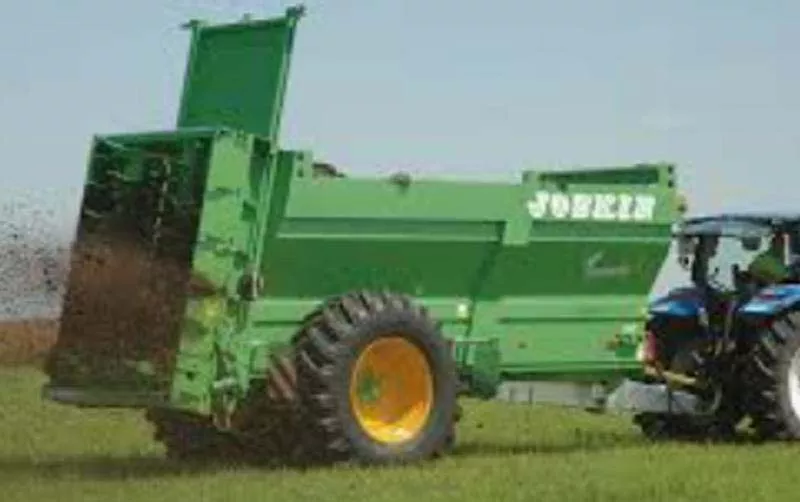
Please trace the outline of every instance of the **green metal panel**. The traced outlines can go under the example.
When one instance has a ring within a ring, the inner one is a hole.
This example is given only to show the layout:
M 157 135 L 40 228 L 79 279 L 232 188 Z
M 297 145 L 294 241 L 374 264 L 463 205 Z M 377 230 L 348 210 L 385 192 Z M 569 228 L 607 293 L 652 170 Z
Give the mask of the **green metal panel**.
M 671 166 L 653 165 L 565 172 L 527 173 L 523 183 L 529 201 L 526 239 L 499 249 L 475 299 L 474 336 L 498 338 L 501 357 L 500 369 L 508 378 L 563 378 L 574 379 L 616 371 L 621 372 L 636 368 L 633 348 L 640 337 L 644 310 L 651 288 L 669 251 L 671 223 L 679 216 L 674 170 Z M 463 361 L 468 361 L 468 354 L 462 354 Z
M 244 263 L 248 240 L 248 231 L 253 223 L 248 218 L 246 202 L 251 198 L 250 179 L 252 170 L 257 168 L 255 137 L 241 133 L 221 132 L 215 136 L 209 160 L 207 174 L 202 190 L 199 224 L 197 230 L 197 240 L 192 264 L 194 272 L 211 282 L 218 288 L 233 288 Z
M 669 229 L 679 213 L 673 167 L 664 165 L 622 167 L 571 172 L 526 173 L 520 183 L 505 183 L 416 180 L 400 185 L 388 179 L 312 178 L 301 176 L 306 158 L 288 155 L 279 168 L 286 182 L 272 186 L 272 195 L 286 201 L 274 210 L 260 268 L 266 281 L 265 298 L 250 311 L 252 323 L 290 326 L 321 299 L 354 288 L 388 288 L 409 293 L 427 305 L 435 307 L 447 333 L 460 341 L 497 339 L 501 356 L 498 371 L 538 378 L 552 378 L 566 374 L 597 374 L 636 368 L 633 351 L 649 292 L 670 247 Z M 468 367 L 481 344 L 460 344 L 460 360 Z M 549 194 L 552 205 L 541 206 L 542 194 Z
M 215 127 L 225 126 L 255 134 L 271 140 L 277 138 L 296 25 L 303 12 L 302 8 L 287 9 L 286 16 L 279 18 L 210 26 L 197 22 L 190 23 L 192 37 L 177 125 L 181 128 L 202 126 Z

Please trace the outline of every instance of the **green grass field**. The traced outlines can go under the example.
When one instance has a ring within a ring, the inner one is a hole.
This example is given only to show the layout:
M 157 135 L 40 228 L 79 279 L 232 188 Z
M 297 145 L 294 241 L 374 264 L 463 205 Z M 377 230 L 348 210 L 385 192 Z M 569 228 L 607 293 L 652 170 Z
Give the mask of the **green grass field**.
M 624 417 L 590 415 L 579 411 L 528 408 L 524 406 L 467 402 L 457 449 L 449 458 L 412 467 L 379 469 L 333 468 L 302 472 L 217 467 L 187 468 L 162 460 L 160 447 L 150 439 L 150 432 L 140 413 L 116 410 L 80 410 L 41 401 L 38 394 L 42 376 L 33 369 L 0 369 L 0 484 L 3 502 L 29 501 L 114 500 L 139 501 L 164 500 L 319 501 L 323 500 L 416 501 L 484 501 L 679 500 L 770 501 L 796 499 L 794 482 L 800 472 L 800 445 L 655 446 L 645 443 Z

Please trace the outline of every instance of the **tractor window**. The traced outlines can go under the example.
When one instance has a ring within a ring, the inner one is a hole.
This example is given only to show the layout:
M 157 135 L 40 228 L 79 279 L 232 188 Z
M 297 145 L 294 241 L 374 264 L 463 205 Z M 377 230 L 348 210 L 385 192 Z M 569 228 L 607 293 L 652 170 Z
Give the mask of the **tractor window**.
M 734 266 L 745 271 L 749 265 L 756 257 L 760 253 L 769 247 L 769 239 L 756 239 L 757 243 L 750 239 L 744 239 L 733 237 L 721 237 L 713 253 L 707 256 L 707 281 L 713 288 L 725 291 L 733 291 L 736 286 L 734 274 Z

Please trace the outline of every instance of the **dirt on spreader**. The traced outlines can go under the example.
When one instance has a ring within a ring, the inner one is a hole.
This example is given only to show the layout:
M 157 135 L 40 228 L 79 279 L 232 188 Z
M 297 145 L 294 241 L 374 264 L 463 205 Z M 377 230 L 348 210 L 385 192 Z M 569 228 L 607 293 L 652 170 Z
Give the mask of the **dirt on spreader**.
M 73 251 L 71 267 L 65 295 L 57 351 L 60 356 L 72 352 L 78 355 L 77 359 L 63 358 L 48 367 L 48 372 L 70 380 L 76 372 L 112 376 L 125 367 L 124 360 L 148 360 L 161 372 L 169 372 L 177 345 L 177 334 L 184 304 L 187 270 L 175 262 L 151 257 L 131 240 L 86 239 Z
M 0 365 L 10 366 L 15 365 L 37 365 L 43 362 L 49 350 L 56 341 L 58 326 L 58 321 L 49 319 L 28 319 L 24 320 L 0 322 Z

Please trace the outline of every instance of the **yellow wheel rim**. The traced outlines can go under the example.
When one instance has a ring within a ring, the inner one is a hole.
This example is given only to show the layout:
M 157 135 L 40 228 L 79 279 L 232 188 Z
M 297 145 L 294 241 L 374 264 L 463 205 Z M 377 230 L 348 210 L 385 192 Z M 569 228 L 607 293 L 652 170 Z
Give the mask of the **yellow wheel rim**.
M 433 404 L 433 379 L 427 359 L 422 351 L 414 344 L 401 337 L 393 336 L 379 339 L 367 346 L 356 361 L 353 371 L 350 386 L 350 399 L 355 417 L 366 434 L 380 442 L 394 444 L 410 440 L 417 436 L 425 425 Z

